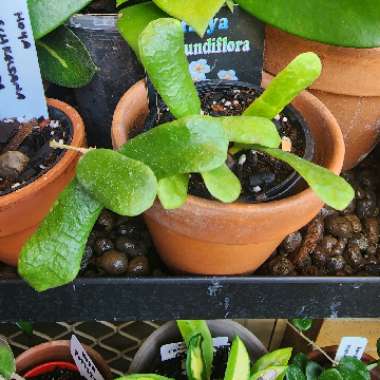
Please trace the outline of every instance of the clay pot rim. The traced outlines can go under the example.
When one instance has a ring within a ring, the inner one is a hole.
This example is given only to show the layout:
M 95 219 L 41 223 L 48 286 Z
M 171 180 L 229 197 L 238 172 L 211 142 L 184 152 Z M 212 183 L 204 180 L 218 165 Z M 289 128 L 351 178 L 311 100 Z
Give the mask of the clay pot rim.
M 6 195 L 0 196 L 0 208 L 8 206 L 22 198 L 28 193 L 33 193 L 37 192 L 54 181 L 70 164 L 77 157 L 78 153 L 74 151 L 65 151 L 59 161 L 47 172 L 39 177 L 31 183 Z M 65 113 L 72 123 L 73 131 L 71 146 L 83 146 L 85 139 L 85 127 L 82 118 L 76 110 L 68 104 L 56 99 L 48 98 L 47 101 L 49 106 L 53 107 Z
M 178 209 L 170 210 L 166 210 L 166 212 L 173 213 L 179 210 L 186 210 L 187 212 L 196 213 L 200 210 L 207 209 L 208 211 L 212 210 L 225 212 L 241 214 L 242 212 L 255 214 L 265 211 L 275 211 L 281 209 L 289 209 L 297 206 L 302 202 L 308 202 L 315 201 L 319 199 L 314 193 L 310 187 L 298 193 L 279 200 L 272 201 L 254 204 L 238 202 L 227 204 L 218 201 L 205 199 L 191 195 L 189 195 L 185 204 Z M 320 112 L 327 121 L 327 125 L 329 125 L 332 138 L 335 144 L 335 152 L 334 156 L 324 167 L 332 171 L 336 174 L 340 173 L 343 163 L 344 152 L 345 150 L 342 133 L 336 120 L 332 114 L 322 102 L 310 93 L 304 91 L 298 96 L 303 98 L 314 107 L 319 109 Z M 115 147 L 117 139 L 123 138 L 124 132 L 119 130 L 122 128 L 122 115 L 128 107 L 129 102 L 134 92 L 144 85 L 144 80 L 140 80 L 133 85 L 122 97 L 118 103 L 115 111 L 112 126 L 112 136 Z M 270 80 L 270 76 L 264 72 L 265 76 L 263 80 L 264 87 Z M 157 199 L 154 205 L 159 207 L 159 202 Z

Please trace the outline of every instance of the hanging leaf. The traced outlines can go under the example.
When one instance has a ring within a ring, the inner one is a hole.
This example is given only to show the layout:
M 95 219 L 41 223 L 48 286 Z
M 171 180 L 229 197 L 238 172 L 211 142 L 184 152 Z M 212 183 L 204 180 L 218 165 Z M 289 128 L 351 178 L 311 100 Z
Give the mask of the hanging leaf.
M 155 88 L 159 93 L 171 112 L 177 119 L 185 116 L 196 115 L 200 115 L 200 100 L 188 68 L 188 61 L 185 55 L 184 46 L 184 34 L 180 22 L 171 18 L 163 18 L 150 22 L 149 24 L 140 35 L 139 40 L 139 50 L 141 60 Z
M 240 196 L 241 190 L 241 184 L 239 180 L 233 172 L 228 168 L 226 164 L 221 165 L 221 166 L 210 171 L 204 172 L 201 173 L 203 179 L 208 190 L 213 197 L 225 203 L 230 203 L 235 201 Z
M 189 178 L 189 174 L 178 174 L 172 177 L 162 178 L 158 183 L 158 197 L 164 209 L 173 209 L 181 207 L 185 203 L 187 199 Z
M 250 357 L 246 348 L 242 340 L 238 336 L 234 338 L 228 358 L 227 366 L 225 374 L 224 380 L 249 380 L 250 374 Z
M 300 0 L 289 0 L 285 1 L 273 0 L 235 0 L 241 7 L 251 14 L 263 21 L 287 32 L 312 40 L 318 41 L 333 45 L 362 48 L 380 47 L 380 2 L 372 0 L 346 0 L 332 1 L 310 0 L 306 1 Z
M 313 324 L 313 320 L 311 319 L 306 318 L 302 318 L 300 319 L 294 319 L 290 320 L 290 324 L 291 322 L 298 330 L 303 331 L 309 331 Z
M 252 368 L 252 372 L 255 373 L 260 371 L 266 368 L 274 366 L 286 366 L 290 359 L 292 352 L 293 348 L 282 348 L 268 353 L 258 359 L 254 364 Z
M 342 376 L 343 380 L 370 380 L 371 376 L 365 364 L 357 358 L 351 357 L 346 356 L 341 359 L 337 367 L 337 369 Z
M 157 181 L 151 169 L 146 165 L 141 162 L 131 159 L 115 151 L 108 149 L 94 149 L 89 151 L 81 157 L 77 166 L 77 179 L 84 189 L 106 208 L 120 215 L 127 216 L 136 216 L 141 214 L 153 205 L 157 192 Z
M 290 365 L 287 369 L 286 374 L 286 380 L 306 380 L 306 377 L 303 372 L 298 366 L 294 365 Z
M 318 380 L 321 373 L 322 373 L 323 369 L 318 363 L 311 361 L 309 361 L 306 366 L 305 370 L 306 378 L 308 380 Z
M 34 37 L 36 40 L 43 37 L 61 25 L 72 15 L 76 13 L 89 4 L 93 0 L 27 0 Z
M 12 351 L 10 347 L 5 338 L 6 337 L 0 336 L 0 378 L 1 376 L 5 378 L 5 380 L 9 380 L 15 372 L 16 370 L 15 359 Z
M 153 171 L 158 179 L 160 179 L 183 173 L 192 173 L 212 170 L 224 163 L 227 157 L 228 141 L 226 134 L 222 125 L 216 118 L 205 116 L 191 116 L 158 126 L 143 134 L 137 136 L 121 147 L 119 152 L 129 157 L 142 162 L 149 166 Z
M 331 369 L 324 370 L 318 379 L 319 380 L 345 380 L 337 369 L 333 368 L 329 368 Z
M 22 248 L 18 265 L 18 272 L 36 291 L 42 291 L 72 282 L 78 274 L 85 246 L 89 235 L 103 207 L 100 203 L 94 199 L 74 180 L 61 194 L 48 215 L 43 221 L 37 230 Z
M 139 57 L 139 53 L 138 40 L 141 33 L 150 22 L 159 18 L 167 17 L 169 16 L 151 2 L 149 2 L 129 6 L 119 12 L 119 17 L 117 23 L 117 27 L 121 35 L 128 43 L 130 47 L 134 50 L 135 54 Z
M 95 74 L 97 69 L 89 53 L 86 48 L 80 40 L 72 31 L 65 27 L 61 27 L 42 39 L 37 41 L 37 48 L 40 67 L 43 78 L 51 82 L 64 87 L 73 88 L 81 87 L 89 83 Z
M 255 149 L 262 151 L 280 160 L 285 162 L 289 165 L 301 175 L 319 198 L 328 205 L 338 210 L 344 210 L 352 200 L 354 196 L 354 191 L 351 186 L 343 178 L 336 175 L 327 169 L 305 160 L 295 155 L 283 151 L 279 149 L 267 148 L 260 146 L 255 146 Z
M 189 24 L 202 38 L 208 27 L 209 22 L 221 8 L 225 2 L 225 0 L 153 0 L 154 3 L 168 14 L 182 21 L 182 20 Z
M 272 119 L 282 111 L 284 107 L 291 103 L 293 99 L 314 82 L 320 75 L 322 66 L 319 58 L 315 53 L 309 52 L 300 54 L 283 69 L 269 84 L 263 94 L 259 97 L 244 111 L 244 115 L 249 116 L 259 116 Z

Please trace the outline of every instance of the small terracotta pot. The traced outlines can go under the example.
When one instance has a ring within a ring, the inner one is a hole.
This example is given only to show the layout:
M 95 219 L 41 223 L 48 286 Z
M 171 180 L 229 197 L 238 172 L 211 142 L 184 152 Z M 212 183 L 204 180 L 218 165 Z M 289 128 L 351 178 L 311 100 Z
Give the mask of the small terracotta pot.
M 323 354 L 316 350 L 314 350 L 308 354 L 308 358 L 311 360 L 315 361 L 323 366 L 327 366 L 330 364 Z M 323 350 L 333 358 L 335 357 L 338 347 L 339 346 L 334 345 L 332 346 L 323 347 Z M 364 353 L 361 360 L 365 363 L 368 364 L 375 361 L 375 359 L 369 355 L 365 353 Z M 374 369 L 376 370 L 371 371 L 371 380 L 380 380 L 380 370 L 378 369 Z
M 346 149 L 346 154 L 344 164 L 344 169 L 350 169 L 363 159 L 372 149 L 380 139 L 380 78 L 379 74 L 380 60 L 380 48 L 361 49 L 338 47 L 307 40 L 287 33 L 269 26 L 266 27 L 265 58 L 264 69 L 271 74 L 275 75 L 300 53 L 312 51 L 319 55 L 323 64 L 322 76 L 311 86 L 311 92 L 321 100 L 331 111 L 337 119 L 342 130 Z
M 53 361 L 55 362 L 50 362 L 39 365 L 28 371 L 24 374 L 24 378 L 32 378 L 41 375 L 50 373 L 57 369 L 66 369 L 74 372 L 78 372 L 78 370 L 77 366 L 73 363 L 61 361 Z
M 177 272 L 214 275 L 229 275 L 253 272 L 265 261 L 288 234 L 297 230 L 309 222 L 321 209 L 322 203 L 314 194 L 310 188 L 284 199 L 258 204 L 239 203 L 227 204 L 191 196 L 183 207 L 173 210 L 164 210 L 157 201 L 145 214 L 145 219 L 159 254 L 168 267 Z M 344 156 L 344 144 L 339 126 L 334 117 L 318 99 L 304 91 L 293 103 L 303 116 L 308 124 L 315 142 L 315 161 L 336 173 L 340 173 Z M 113 146 L 118 149 L 127 139 L 128 131 L 134 128 L 141 128 L 148 111 L 146 90 L 142 80 L 127 91 L 120 101 L 115 111 L 112 129 Z M 267 82 L 270 76 L 265 75 Z
M 33 347 L 23 353 L 16 358 L 16 372 L 21 375 L 22 375 L 39 366 L 54 361 L 61 361 L 72 363 L 74 362 L 70 353 L 70 341 L 66 340 L 59 340 L 41 344 Z M 109 367 L 101 355 L 91 348 L 83 344 L 83 346 L 89 355 L 99 371 L 103 376 L 105 380 L 110 380 L 113 378 Z
M 78 158 L 78 153 L 71 151 L 66 151 L 55 166 L 50 169 L 47 173 L 38 178 L 32 183 L 9 194 L 0 196 L 0 261 L 4 262 L 10 265 L 16 266 L 20 250 L 26 241 L 33 233 L 46 215 L 59 194 L 75 175 L 75 169 Z M 85 131 L 83 122 L 81 118 L 74 108 L 63 102 L 52 99 L 48 99 L 49 106 L 53 107 L 63 112 L 70 119 L 73 129 L 72 146 L 83 146 L 85 142 Z

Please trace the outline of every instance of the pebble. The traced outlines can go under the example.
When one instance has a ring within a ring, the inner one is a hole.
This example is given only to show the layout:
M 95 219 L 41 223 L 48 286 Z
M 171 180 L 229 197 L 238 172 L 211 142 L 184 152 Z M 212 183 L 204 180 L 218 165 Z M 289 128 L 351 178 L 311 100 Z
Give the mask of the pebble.
M 110 250 L 112 250 L 114 247 L 113 241 L 107 238 L 96 239 L 94 249 L 96 254 L 99 256 Z
M 105 252 L 102 256 L 97 259 L 97 263 L 107 274 L 114 275 L 122 275 L 128 271 L 128 261 L 127 256 L 123 253 L 116 250 L 112 250 Z
M 24 171 L 28 164 L 30 160 L 28 156 L 27 156 L 21 152 L 17 151 L 8 151 L 0 155 L 0 176 L 6 178 L 11 178 L 11 179 L 15 178 Z
M 133 258 L 129 263 L 128 268 L 128 274 L 135 276 L 143 276 L 148 275 L 150 271 L 149 262 L 146 256 L 141 256 Z

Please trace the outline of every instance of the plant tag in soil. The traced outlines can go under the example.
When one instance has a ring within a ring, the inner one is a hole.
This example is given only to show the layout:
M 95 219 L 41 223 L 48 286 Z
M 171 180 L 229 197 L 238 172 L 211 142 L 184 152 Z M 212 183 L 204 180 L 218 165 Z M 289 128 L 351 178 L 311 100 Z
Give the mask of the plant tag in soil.
M 27 5 L 27 0 L 20 0 L 4 1 L 0 1 L 0 116 L 0 120 L 6 118 L 16 118 L 22 120 L 28 120 L 41 117 L 48 118 L 48 113 L 40 71 L 36 49 L 29 15 Z
M 179 342 L 175 343 L 172 343 L 161 346 L 160 351 L 161 357 L 161 361 L 165 361 L 173 359 L 179 356 L 185 352 L 187 351 L 185 342 Z M 213 338 L 213 347 L 216 348 L 227 346 L 229 346 L 229 341 L 228 337 L 215 337 L 217 338 Z
M 102 376 L 89 356 L 75 335 L 72 335 L 70 343 L 70 351 L 73 358 L 76 364 L 81 375 L 88 380 L 104 380 L 103 376 Z
M 218 12 L 214 18 L 210 20 L 208 28 L 203 38 L 200 38 L 186 23 L 182 23 L 185 34 L 185 52 L 188 58 L 190 72 L 194 81 L 198 81 L 210 79 L 237 80 L 249 82 L 259 86 L 261 82 L 263 63 L 264 31 L 264 26 L 262 22 L 249 15 L 236 5 L 233 12 L 226 6 Z
M 361 337 L 343 337 L 338 348 L 335 359 L 336 361 L 340 361 L 343 357 L 347 356 L 354 357 L 360 360 L 364 353 L 368 342 L 367 338 Z

